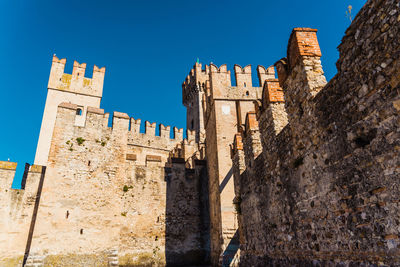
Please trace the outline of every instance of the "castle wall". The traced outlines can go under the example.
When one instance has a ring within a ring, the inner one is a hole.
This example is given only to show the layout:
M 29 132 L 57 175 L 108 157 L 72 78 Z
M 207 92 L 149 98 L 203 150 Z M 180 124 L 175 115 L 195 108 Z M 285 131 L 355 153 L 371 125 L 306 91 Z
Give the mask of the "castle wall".
M 155 123 L 146 122 L 146 133 L 138 133 L 140 120 L 130 119 L 126 113 L 114 112 L 112 127 L 108 127 L 108 114 L 97 108 L 88 107 L 84 127 L 77 126 L 75 122 L 77 105 L 64 103 L 58 107 L 57 115 L 39 209 L 30 251 L 30 255 L 40 255 L 44 266 L 77 266 L 86 265 L 107 266 L 107 264 L 134 265 L 146 264 L 164 265 L 167 253 L 187 255 L 190 260 L 189 251 L 204 251 L 197 241 L 187 247 L 176 241 L 174 236 L 169 238 L 170 243 L 166 251 L 166 212 L 173 213 L 181 206 L 166 203 L 170 197 L 167 191 L 166 166 L 170 151 L 182 141 L 182 130 L 174 128 L 176 139 L 169 139 L 169 127 L 162 126 L 161 136 L 155 136 Z M 195 186 L 199 179 L 196 173 L 192 174 L 192 181 L 180 176 L 180 172 L 173 172 L 168 175 L 173 179 L 183 179 L 194 195 L 196 208 L 190 211 L 194 218 L 179 217 L 171 223 L 172 228 L 177 224 L 184 225 L 195 220 L 199 226 L 199 186 Z M 171 184 L 169 190 L 180 192 L 180 184 Z
M 186 122 L 187 129 L 195 130 L 196 134 L 196 142 L 204 143 L 204 137 L 205 129 L 203 113 L 203 107 L 202 102 L 204 94 L 209 83 L 209 66 L 206 65 L 203 70 L 201 63 L 196 63 L 193 67 L 189 74 L 186 78 L 182 85 L 182 101 L 186 108 L 187 112 L 186 116 L 187 124 Z
M 0 162 L 0 179 L 2 182 L 0 196 L 0 241 L 0 266 L 17 266 L 22 264 L 28 241 L 31 228 L 34 223 L 33 218 L 34 217 L 37 194 L 42 176 L 42 166 L 35 165 L 31 166 L 27 165 L 24 175 L 22 189 L 12 189 L 11 187 L 14 176 L 17 163 L 9 162 Z
M 211 240 L 212 262 L 215 266 L 219 263 L 224 264 L 232 264 L 233 259 L 238 252 L 237 230 L 238 226 L 234 202 L 235 195 L 234 188 L 234 180 L 232 174 L 232 165 L 230 148 L 231 138 L 244 124 L 247 112 L 254 111 L 254 106 L 253 101 L 261 99 L 261 87 L 252 87 L 251 78 L 251 68 L 248 66 L 242 69 L 239 65 L 235 65 L 235 73 L 237 86 L 232 86 L 230 79 L 230 71 L 228 71 L 226 65 L 223 65 L 218 68 L 214 65 L 210 65 L 210 87 L 206 101 L 207 108 L 205 114 L 206 122 L 206 155 L 208 166 L 209 176 L 210 200 Z
M 279 82 L 284 91 L 286 111 L 289 124 L 282 128 L 283 123 L 276 118 L 284 118 L 279 101 L 266 101 L 259 111 L 258 118 L 261 136 L 264 153 L 254 157 L 255 165 L 246 165 L 246 170 L 238 173 L 240 158 L 237 147 L 233 156 L 236 172 L 241 200 L 241 262 L 242 266 L 297 265 L 368 266 L 374 264 L 399 265 L 399 210 L 398 203 L 399 151 L 400 139 L 399 124 L 400 96 L 399 71 L 400 62 L 398 58 L 400 45 L 398 37 L 400 26 L 398 16 L 399 7 L 397 1 L 379 1 L 369 0 L 355 18 L 339 47 L 340 57 L 337 63 L 338 73 L 326 86 L 319 58 L 321 55 L 314 30 L 301 28 L 294 29 L 289 42 L 288 57 L 277 63 Z M 249 163 L 254 155 L 245 152 L 253 150 L 255 139 L 243 141 L 245 161 Z M 246 134 L 249 128 L 246 124 Z
M 196 160 L 196 166 L 192 169 L 185 168 L 185 161 L 181 158 L 172 158 L 172 166 L 166 169 L 166 180 L 167 184 L 166 201 L 166 240 L 165 251 L 167 264 L 173 266 L 187 266 L 205 264 L 209 262 L 210 251 L 209 242 L 209 215 L 208 192 L 208 179 L 205 161 Z
M 84 126 L 87 109 L 87 107 L 100 107 L 104 80 L 105 68 L 100 69 L 96 66 L 94 66 L 92 79 L 84 77 L 86 67 L 86 63 L 80 64 L 75 60 L 72 74 L 68 74 L 64 73 L 66 59 L 59 59 L 54 55 L 48 85 L 48 90 L 37 147 L 35 158 L 35 164 L 44 166 L 47 165 L 48 156 L 57 112 L 58 105 L 64 102 L 69 103 L 77 104 L 81 110 L 81 115 L 75 117 L 75 123 L 80 126 Z

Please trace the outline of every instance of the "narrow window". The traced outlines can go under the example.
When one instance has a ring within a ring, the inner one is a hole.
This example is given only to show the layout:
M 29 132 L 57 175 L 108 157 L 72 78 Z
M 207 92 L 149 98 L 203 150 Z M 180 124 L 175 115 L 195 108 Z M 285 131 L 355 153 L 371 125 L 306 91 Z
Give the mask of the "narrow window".
M 244 87 L 246 87 L 246 83 L 244 83 Z
M 194 120 L 191 120 L 191 128 L 193 131 L 194 127 Z
M 66 219 L 68 219 L 69 215 L 69 211 L 67 209 L 66 215 Z
M 81 116 L 82 114 L 82 109 L 80 108 L 79 107 L 76 111 L 76 115 L 77 115 Z
M 249 91 L 246 91 L 246 96 L 249 96 Z
M 80 229 L 80 233 L 82 236 L 83 232 L 83 229 Z

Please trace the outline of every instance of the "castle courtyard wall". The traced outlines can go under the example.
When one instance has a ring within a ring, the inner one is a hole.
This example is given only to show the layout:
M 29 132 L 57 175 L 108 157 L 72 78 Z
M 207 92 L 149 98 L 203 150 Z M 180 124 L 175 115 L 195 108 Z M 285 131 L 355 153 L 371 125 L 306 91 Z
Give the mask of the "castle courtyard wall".
M 274 126 L 280 123 L 272 116 L 262 115 L 271 110 L 272 101 L 264 103 L 259 112 L 259 127 L 253 131 L 261 133 L 263 153 L 255 158 L 255 162 L 264 161 L 254 167 L 248 166 L 242 173 L 240 187 L 242 222 L 241 266 L 313 266 L 317 265 L 342 266 L 399 266 L 399 194 L 400 160 L 399 155 L 400 139 L 399 122 L 400 84 L 399 67 L 400 43 L 398 37 L 400 26 L 398 1 L 369 1 L 364 6 L 347 31 L 339 48 L 340 57 L 337 63 L 338 73 L 325 87 L 323 73 L 319 60 L 320 54 L 314 29 L 295 28 L 289 42 L 288 57 L 277 63 L 279 81 L 284 91 L 288 125 L 276 132 Z M 250 151 L 255 138 L 247 142 L 243 141 L 244 151 Z M 234 156 L 234 166 L 239 166 L 240 157 Z M 247 162 L 252 154 L 244 153 Z M 250 220 L 244 219 L 252 214 Z

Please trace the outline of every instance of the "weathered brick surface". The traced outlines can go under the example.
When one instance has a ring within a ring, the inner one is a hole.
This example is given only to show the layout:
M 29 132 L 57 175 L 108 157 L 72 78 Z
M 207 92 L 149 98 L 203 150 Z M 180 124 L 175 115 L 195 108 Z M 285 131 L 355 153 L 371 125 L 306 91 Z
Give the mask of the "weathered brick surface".
M 314 37 L 301 33 L 304 29 L 295 29 L 289 43 L 288 53 L 289 63 L 285 59 L 277 64 L 279 80 L 284 90 L 289 124 L 283 128 L 275 126 L 281 123 L 272 116 L 273 103 L 262 107 L 258 116 L 263 148 L 263 153 L 254 160 L 255 164 L 246 168 L 238 179 L 240 188 L 242 225 L 241 264 L 245 266 L 396 266 L 400 265 L 398 188 L 400 135 L 399 128 L 399 99 L 400 85 L 399 68 L 400 43 L 398 37 L 400 26 L 399 14 L 400 8 L 398 1 L 379 1 L 369 0 L 355 18 L 339 47 L 338 74 L 325 86 L 318 53 L 314 51 L 308 52 L 304 49 L 310 41 L 310 47 L 317 47 Z M 251 149 L 252 143 L 243 142 L 245 151 Z M 239 158 L 234 154 L 234 164 Z M 245 153 L 246 158 L 253 155 Z M 304 42 L 298 41 L 305 36 Z
M 105 69 L 95 67 L 92 79 L 84 78 L 86 64 L 75 62 L 72 75 L 64 73 L 65 60 L 54 57 L 49 80 L 49 90 L 37 159 L 48 165 L 27 165 L 21 190 L 10 190 L 16 163 L 0 162 L 0 245 L 0 265 L 17 266 L 22 264 L 26 247 L 29 251 L 27 266 L 119 266 L 195 265 L 204 264 L 233 266 L 399 266 L 400 225 L 399 210 L 399 158 L 400 64 L 399 39 L 400 7 L 397 0 L 370 0 L 355 18 L 339 47 L 338 73 L 327 85 L 322 68 L 316 30 L 296 27 L 289 38 L 287 56 L 275 63 L 279 79 L 275 79 L 274 66 L 257 68 L 260 86 L 254 86 L 251 77 L 251 67 L 234 66 L 236 85 L 231 84 L 231 74 L 226 65 L 219 66 L 195 64 L 182 86 L 183 102 L 187 109 L 187 138 L 183 139 L 183 129 L 173 128 L 174 138 L 170 138 L 170 126 L 159 125 L 159 136 L 155 136 L 157 124 L 145 121 L 145 133 L 140 132 L 141 120 L 131 118 L 125 113 L 113 112 L 112 127 L 108 127 L 109 114 L 99 108 Z
M 174 266 L 178 265 L 187 266 L 206 264 L 209 262 L 210 251 L 209 244 L 210 241 L 208 192 L 208 178 L 205 164 L 198 164 L 192 169 L 185 168 L 184 161 L 180 163 L 173 163 L 170 168 L 166 168 L 166 180 L 167 184 L 166 201 L 166 232 L 165 240 L 166 260 L 167 264 Z

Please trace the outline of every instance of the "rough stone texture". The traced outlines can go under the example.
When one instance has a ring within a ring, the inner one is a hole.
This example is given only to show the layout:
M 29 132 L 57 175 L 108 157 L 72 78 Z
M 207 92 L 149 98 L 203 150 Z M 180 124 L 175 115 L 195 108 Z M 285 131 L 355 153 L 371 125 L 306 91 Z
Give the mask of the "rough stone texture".
M 254 111 L 254 106 L 253 101 L 261 99 L 262 87 L 253 86 L 251 75 L 251 67 L 247 66 L 243 68 L 238 65 L 234 66 L 236 82 L 236 86 L 232 86 L 231 81 L 230 72 L 225 64 L 219 67 L 211 64 L 205 67 L 204 73 L 208 74 L 208 78 L 205 83 L 205 91 L 203 94 L 203 116 L 206 140 L 205 147 L 209 178 L 210 219 L 211 229 L 211 260 L 213 265 L 223 264 L 224 265 L 235 265 L 233 258 L 238 254 L 237 233 L 238 224 L 234 201 L 235 196 L 234 189 L 234 183 L 232 177 L 232 166 L 230 148 L 231 140 L 231 136 L 241 128 L 245 121 L 247 112 Z M 258 66 L 257 70 L 261 85 L 267 79 L 274 77 L 274 72 L 273 67 L 266 69 L 262 66 Z
M 280 60 L 276 65 L 280 83 L 285 93 L 286 109 L 289 124 L 282 128 L 282 122 L 274 116 L 273 105 L 282 107 L 282 103 L 265 102 L 257 111 L 263 148 L 263 153 L 254 159 L 252 154 L 240 152 L 240 145 L 234 144 L 233 161 L 240 200 L 241 266 L 400 266 L 399 233 L 399 155 L 400 141 L 399 122 L 400 82 L 399 67 L 400 43 L 398 37 L 400 26 L 400 7 L 398 1 L 369 0 L 355 18 L 339 47 L 338 73 L 326 86 L 321 66 L 319 49 L 314 30 L 301 28 L 294 29 L 288 46 L 288 58 Z M 243 150 L 251 151 L 255 142 L 243 141 Z M 254 165 L 246 164 L 246 169 L 241 168 L 243 161 L 249 162 L 254 160 Z M 280 108 L 281 119 L 286 117 Z
M 37 198 L 37 193 L 42 173 L 42 166 L 33 165 L 33 166 L 26 165 L 22 183 L 22 189 L 11 189 L 12 182 L 15 174 L 16 163 L 8 162 L 0 162 L 0 179 L 1 183 L 0 200 L 0 245 L 0 266 L 16 266 L 22 264 L 33 215 L 35 211 L 35 205 Z
M 10 190 L 17 163 L 0 162 L 0 176 L 2 184 L 1 201 L 0 239 L 8 246 L 0 246 L 1 266 L 16 266 L 22 263 L 23 257 L 27 250 L 26 266 L 163 266 L 167 262 L 175 266 L 184 263 L 200 264 L 208 262 L 209 254 L 208 198 L 207 175 L 205 162 L 198 160 L 193 169 L 185 169 L 185 164 L 190 154 L 196 152 L 193 132 L 188 132 L 188 139 L 182 140 L 182 130 L 174 128 L 176 139 L 169 139 L 169 127 L 162 126 L 161 136 L 155 136 L 155 123 L 146 123 L 146 133 L 137 132 L 140 120 L 130 119 L 127 114 L 114 112 L 112 127 L 107 127 L 109 115 L 99 108 L 88 107 L 83 127 L 75 124 L 78 105 L 63 102 L 58 108 L 46 173 L 41 187 L 39 183 L 43 168 L 35 165 L 31 166 L 23 183 L 25 190 Z M 185 153 L 179 168 L 169 162 L 171 152 L 178 144 Z M 175 219 L 166 226 L 166 215 L 175 214 Z M 187 207 L 183 211 L 177 203 L 181 203 Z M 34 211 L 35 201 L 39 198 L 37 205 L 38 210 Z M 187 240 L 182 245 L 179 240 Z M 179 235 L 172 234 L 178 230 Z
M 41 202 L 45 203 L 40 207 L 30 252 L 45 253 L 46 258 L 53 258 L 68 254 L 79 255 L 103 255 L 108 258 L 108 264 L 133 265 L 149 264 L 154 265 L 165 265 L 165 254 L 172 253 L 184 255 L 189 250 L 202 249 L 199 244 L 183 246 L 178 244 L 168 246 L 164 236 L 169 233 L 165 227 L 166 213 L 173 213 L 174 203 L 166 203 L 166 199 L 170 197 L 166 189 L 165 168 L 171 150 L 182 139 L 169 139 L 169 135 L 155 136 L 154 124 L 146 122 L 146 134 L 129 131 L 130 117 L 123 113 L 114 113 L 112 128 L 107 127 L 108 114 L 88 111 L 84 127 L 75 126 L 76 109 L 65 108 L 61 105 L 58 110 Z M 200 211 L 197 206 L 188 205 L 188 211 L 199 222 Z M 184 225 L 189 218 L 182 216 L 173 222 Z M 196 229 L 186 229 L 185 235 L 200 235 Z M 198 197 L 197 187 L 185 195 L 189 200 L 192 194 Z M 107 252 L 118 247 L 118 255 L 110 257 Z M 78 266 L 84 261 L 83 257 L 78 263 L 71 262 L 70 266 Z M 171 235 L 168 241 L 174 243 L 176 237 Z M 180 188 L 175 189 L 173 183 L 170 190 L 179 192 Z M 175 257 L 171 262 L 182 260 Z M 194 173 L 192 179 L 199 179 Z M 138 157 L 128 156 L 134 154 Z
M 84 77 L 86 67 L 86 63 L 79 64 L 78 62 L 74 61 L 72 74 L 64 73 L 66 59 L 58 59 L 54 54 L 53 58 L 48 85 L 48 92 L 44 109 L 42 122 L 35 158 L 35 164 L 40 165 L 46 165 L 50 149 L 54 125 L 55 124 L 57 108 L 61 102 L 79 104 L 81 116 L 76 116 L 75 123 L 80 126 L 84 126 L 84 121 L 88 107 L 94 107 L 99 108 L 102 95 L 105 71 L 105 67 L 99 69 L 95 64 L 93 71 L 92 79 Z
M 234 66 L 236 85 L 231 85 L 231 75 L 226 66 L 195 64 L 182 86 L 183 102 L 187 109 L 187 138 L 183 140 L 183 129 L 173 128 L 174 138 L 170 138 L 170 126 L 159 125 L 160 136 L 155 136 L 157 123 L 145 122 L 145 133 L 140 132 L 141 120 L 131 118 L 125 113 L 113 112 L 112 127 L 108 127 L 109 114 L 99 108 L 105 69 L 95 67 L 92 80 L 84 77 L 86 65 L 75 62 L 72 75 L 64 73 L 65 60 L 54 57 L 49 80 L 49 88 L 38 147 L 37 161 L 44 161 L 43 166 L 26 164 L 21 190 L 10 189 L 17 163 L 0 162 L 0 266 L 7 266 L 51 266 L 129 266 L 198 265 L 205 264 L 230 266 L 399 266 L 399 163 L 400 59 L 399 42 L 400 4 L 392 0 L 370 0 L 355 18 L 339 47 L 338 73 L 327 85 L 320 61 L 321 54 L 315 29 L 295 28 L 289 39 L 287 57 L 275 63 L 279 79 L 275 78 L 274 67 L 257 67 L 260 87 L 253 85 L 250 66 Z
M 205 161 L 196 161 L 196 166 L 192 169 L 187 169 L 183 161 L 173 160 L 178 163 L 172 163 L 171 167 L 166 169 L 167 195 L 166 205 L 169 207 L 166 211 L 166 235 L 165 239 L 166 259 L 167 265 L 175 266 L 179 265 L 186 266 L 204 264 L 208 263 L 210 251 L 209 250 L 209 230 L 208 179 Z

